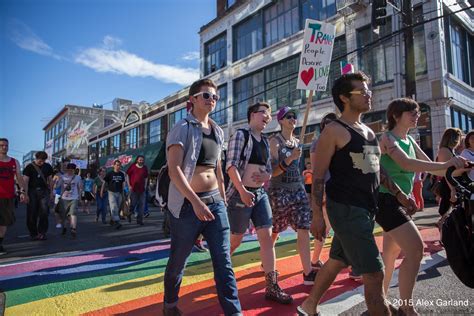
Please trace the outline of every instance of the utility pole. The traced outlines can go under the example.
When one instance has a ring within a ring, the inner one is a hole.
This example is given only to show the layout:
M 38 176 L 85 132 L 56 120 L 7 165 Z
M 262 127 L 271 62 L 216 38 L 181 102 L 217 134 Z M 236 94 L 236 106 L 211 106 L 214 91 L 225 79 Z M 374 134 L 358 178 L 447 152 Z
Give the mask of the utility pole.
M 412 0 L 402 0 L 402 16 L 403 26 L 405 29 L 404 33 L 405 61 L 405 96 L 412 98 L 416 100 L 416 76 L 415 61 L 414 42 L 413 27 Z

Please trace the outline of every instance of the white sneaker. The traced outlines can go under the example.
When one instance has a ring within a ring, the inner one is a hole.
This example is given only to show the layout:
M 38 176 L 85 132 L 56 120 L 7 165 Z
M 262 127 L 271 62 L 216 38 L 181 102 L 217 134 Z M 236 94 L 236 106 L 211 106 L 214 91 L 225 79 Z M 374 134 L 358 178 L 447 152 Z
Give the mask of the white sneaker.
M 62 224 L 58 223 L 56 226 L 57 229 L 61 229 L 62 228 Z

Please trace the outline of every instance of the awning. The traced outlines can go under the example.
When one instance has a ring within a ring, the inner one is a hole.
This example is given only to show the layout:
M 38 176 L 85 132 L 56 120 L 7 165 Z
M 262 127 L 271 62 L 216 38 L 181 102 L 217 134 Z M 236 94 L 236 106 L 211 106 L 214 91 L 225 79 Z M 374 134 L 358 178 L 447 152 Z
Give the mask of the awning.
M 108 156 L 99 158 L 99 162 L 101 167 L 105 167 L 108 169 L 112 168 L 113 162 L 117 159 L 121 161 L 122 165 L 122 169 L 125 170 L 135 161 L 138 155 L 143 155 L 145 158 L 145 164 L 151 172 L 158 171 L 161 166 L 165 163 L 166 159 L 164 149 L 164 142 L 160 142 L 162 141 L 156 143 L 147 145 L 143 147 L 135 149 L 131 149 L 120 153 L 116 153 Z

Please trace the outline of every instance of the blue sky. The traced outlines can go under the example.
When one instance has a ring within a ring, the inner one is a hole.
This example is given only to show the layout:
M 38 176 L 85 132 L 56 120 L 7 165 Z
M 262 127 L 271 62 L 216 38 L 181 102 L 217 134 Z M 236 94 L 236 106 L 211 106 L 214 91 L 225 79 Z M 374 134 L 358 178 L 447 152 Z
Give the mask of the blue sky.
M 21 161 L 23 154 L 34 149 L 42 149 L 44 136 L 43 127 L 65 104 L 90 106 L 94 103 L 103 104 L 106 109 L 112 107 L 110 103 L 116 96 L 138 102 L 143 100 L 152 103 L 188 85 L 199 76 L 199 28 L 216 17 L 216 0 L 0 0 L 0 137 L 7 137 L 10 141 L 10 154 Z

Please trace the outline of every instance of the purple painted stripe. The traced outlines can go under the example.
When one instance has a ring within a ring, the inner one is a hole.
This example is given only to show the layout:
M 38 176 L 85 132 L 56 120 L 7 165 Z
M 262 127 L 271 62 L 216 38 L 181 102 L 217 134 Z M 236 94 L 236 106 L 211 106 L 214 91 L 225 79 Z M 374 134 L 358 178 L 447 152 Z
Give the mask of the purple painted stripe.
M 0 266 L 0 277 L 10 276 L 34 272 L 40 270 L 59 267 L 63 268 L 71 265 L 75 265 L 97 260 L 108 259 L 136 254 L 141 254 L 166 250 L 170 247 L 169 243 L 163 244 L 162 242 L 158 242 L 145 247 L 134 245 L 125 248 L 108 250 L 106 251 L 96 250 L 85 255 L 78 254 L 60 258 L 56 257 L 44 259 L 40 259 L 36 261 L 29 261 L 6 265 L 4 266 Z

